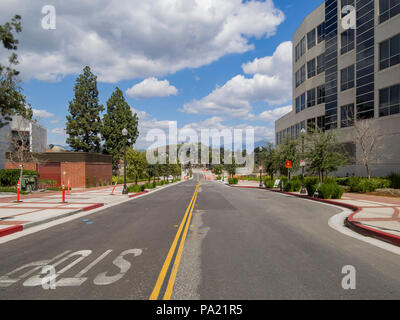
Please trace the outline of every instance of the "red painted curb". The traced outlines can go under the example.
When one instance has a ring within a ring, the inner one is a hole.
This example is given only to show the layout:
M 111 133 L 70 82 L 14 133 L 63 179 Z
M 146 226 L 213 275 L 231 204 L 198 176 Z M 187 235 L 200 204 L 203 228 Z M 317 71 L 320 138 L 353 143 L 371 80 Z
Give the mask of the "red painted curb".
M 82 208 L 83 211 L 87 211 L 91 210 L 104 206 L 104 203 L 100 203 L 96 204 Z
M 131 198 L 144 194 L 148 193 L 148 191 L 142 191 L 144 192 L 134 193 L 136 194 L 129 195 L 129 198 Z
M 366 236 L 374 237 L 397 246 L 400 246 L 400 237 L 362 225 L 362 224 L 353 218 L 358 213 L 362 211 L 362 208 L 349 204 L 341 203 L 336 201 L 316 198 L 304 195 L 295 194 L 290 192 L 286 192 L 278 190 L 269 189 L 257 187 L 235 186 L 241 188 L 254 188 L 259 189 L 266 190 L 278 193 L 286 194 L 315 201 L 330 204 L 346 208 L 355 211 L 347 217 L 345 221 L 345 225 L 351 229 Z
M 6 236 L 23 230 L 23 226 L 21 225 L 16 225 L 14 226 L 0 230 L 0 237 Z

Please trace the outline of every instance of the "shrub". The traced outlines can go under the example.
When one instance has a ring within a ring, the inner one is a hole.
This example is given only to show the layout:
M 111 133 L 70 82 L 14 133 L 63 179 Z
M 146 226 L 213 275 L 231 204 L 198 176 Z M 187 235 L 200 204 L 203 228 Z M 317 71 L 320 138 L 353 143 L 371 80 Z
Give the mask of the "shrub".
M 374 192 L 376 189 L 387 188 L 391 186 L 391 180 L 387 179 L 379 178 L 371 178 L 371 180 L 370 180 L 366 178 L 356 177 L 352 177 L 349 181 L 350 191 L 353 192 L 363 193 L 368 192 Z
M 301 186 L 301 180 L 295 179 L 294 180 L 290 180 L 290 183 L 289 181 L 284 184 L 284 191 L 289 192 L 296 192 L 300 190 Z
M 309 196 L 313 196 L 317 188 L 319 181 L 318 177 L 305 177 L 305 186 L 307 190 L 307 192 Z
M 400 189 L 400 174 L 395 173 L 391 173 L 387 178 L 390 182 L 390 187 L 396 189 Z
M 222 179 L 221 176 L 217 176 L 216 179 L 217 180 L 221 180 Z
M 229 178 L 228 181 L 229 184 L 238 184 L 238 178 Z
M 146 189 L 146 185 L 145 184 L 141 184 L 143 185 L 140 185 L 140 191 L 142 192 Z
M 341 199 L 343 194 L 345 190 L 344 187 L 343 187 L 339 185 L 335 184 L 334 187 L 332 195 L 332 199 Z
M 265 188 L 273 188 L 274 186 L 274 180 L 266 179 L 264 181 Z
M 127 189 L 128 193 L 137 193 L 141 191 L 141 187 L 138 185 L 129 185 Z
M 18 182 L 20 175 L 20 170 L 18 169 L 1 169 L 0 172 L 0 185 L 3 186 L 16 186 Z M 23 170 L 23 175 L 32 175 L 39 176 L 37 172 L 36 171 L 28 170 Z

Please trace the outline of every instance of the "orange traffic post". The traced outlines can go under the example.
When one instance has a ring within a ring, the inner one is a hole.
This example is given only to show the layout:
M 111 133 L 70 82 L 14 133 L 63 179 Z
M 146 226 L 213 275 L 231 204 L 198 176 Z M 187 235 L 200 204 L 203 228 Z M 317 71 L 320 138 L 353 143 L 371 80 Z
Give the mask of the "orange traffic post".
M 16 202 L 22 202 L 20 199 L 20 180 L 18 180 L 17 189 L 17 198 Z
M 114 195 L 114 191 L 115 191 L 118 181 L 119 180 L 117 180 L 113 188 L 111 195 Z
M 71 193 L 70 192 L 70 182 L 68 178 L 68 183 L 67 194 Z
M 62 203 L 66 203 L 65 198 L 65 185 L 63 180 L 62 185 Z

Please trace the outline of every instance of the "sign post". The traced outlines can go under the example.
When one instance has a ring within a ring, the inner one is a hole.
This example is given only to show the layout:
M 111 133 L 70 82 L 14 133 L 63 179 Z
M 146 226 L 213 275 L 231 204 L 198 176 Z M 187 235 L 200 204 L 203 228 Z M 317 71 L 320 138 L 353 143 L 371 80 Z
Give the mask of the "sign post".
M 306 163 L 306 161 L 304 160 L 300 160 L 300 166 L 302 169 L 302 184 L 300 192 L 300 194 L 307 194 L 307 191 L 305 187 L 304 178 L 304 174 Z
M 292 162 L 289 160 L 287 160 L 286 163 L 286 167 L 288 170 L 288 180 L 290 183 L 290 170 L 292 167 Z
M 263 167 L 261 166 L 259 166 L 260 174 L 260 182 L 259 187 L 262 188 L 263 187 L 262 180 L 262 173 Z

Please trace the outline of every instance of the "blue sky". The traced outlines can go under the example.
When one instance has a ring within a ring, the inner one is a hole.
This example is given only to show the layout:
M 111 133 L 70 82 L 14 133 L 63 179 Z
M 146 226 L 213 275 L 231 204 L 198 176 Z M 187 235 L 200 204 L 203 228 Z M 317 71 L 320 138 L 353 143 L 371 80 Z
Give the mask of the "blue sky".
M 68 112 L 68 103 L 73 97 L 73 86 L 78 73 L 87 63 L 99 77 L 100 100 L 104 105 L 116 86 L 123 90 L 129 105 L 137 111 L 140 119 L 140 138 L 136 146 L 143 147 L 145 134 L 150 128 L 165 127 L 165 121 L 177 121 L 179 128 L 240 128 L 251 127 L 255 129 L 256 141 L 273 141 L 274 120 L 291 109 L 291 51 L 290 42 L 294 32 L 307 14 L 321 4 L 321 0 L 296 1 L 292 0 L 258 1 L 223 0 L 214 8 L 197 8 L 195 0 L 152 1 L 154 7 L 136 4 L 132 1 L 108 1 L 108 9 L 102 14 L 99 10 L 104 6 L 104 0 L 94 1 L 69 1 L 69 6 L 59 1 L 35 1 L 35 5 L 23 0 L 3 0 L 0 6 L 0 23 L 9 20 L 14 13 L 22 15 L 24 31 L 20 36 L 20 64 L 24 93 L 34 109 L 37 120 L 48 129 L 48 143 L 65 145 L 65 117 Z M 45 15 L 40 12 L 45 3 L 55 6 L 57 22 L 56 30 L 42 30 L 41 20 Z M 216 19 L 210 21 L 207 12 L 214 12 Z M 155 8 L 157 4 L 161 7 L 167 5 L 166 9 Z M 4 52 L 0 52 L 0 59 L 5 57 Z M 202 0 L 204 4 L 216 2 Z

